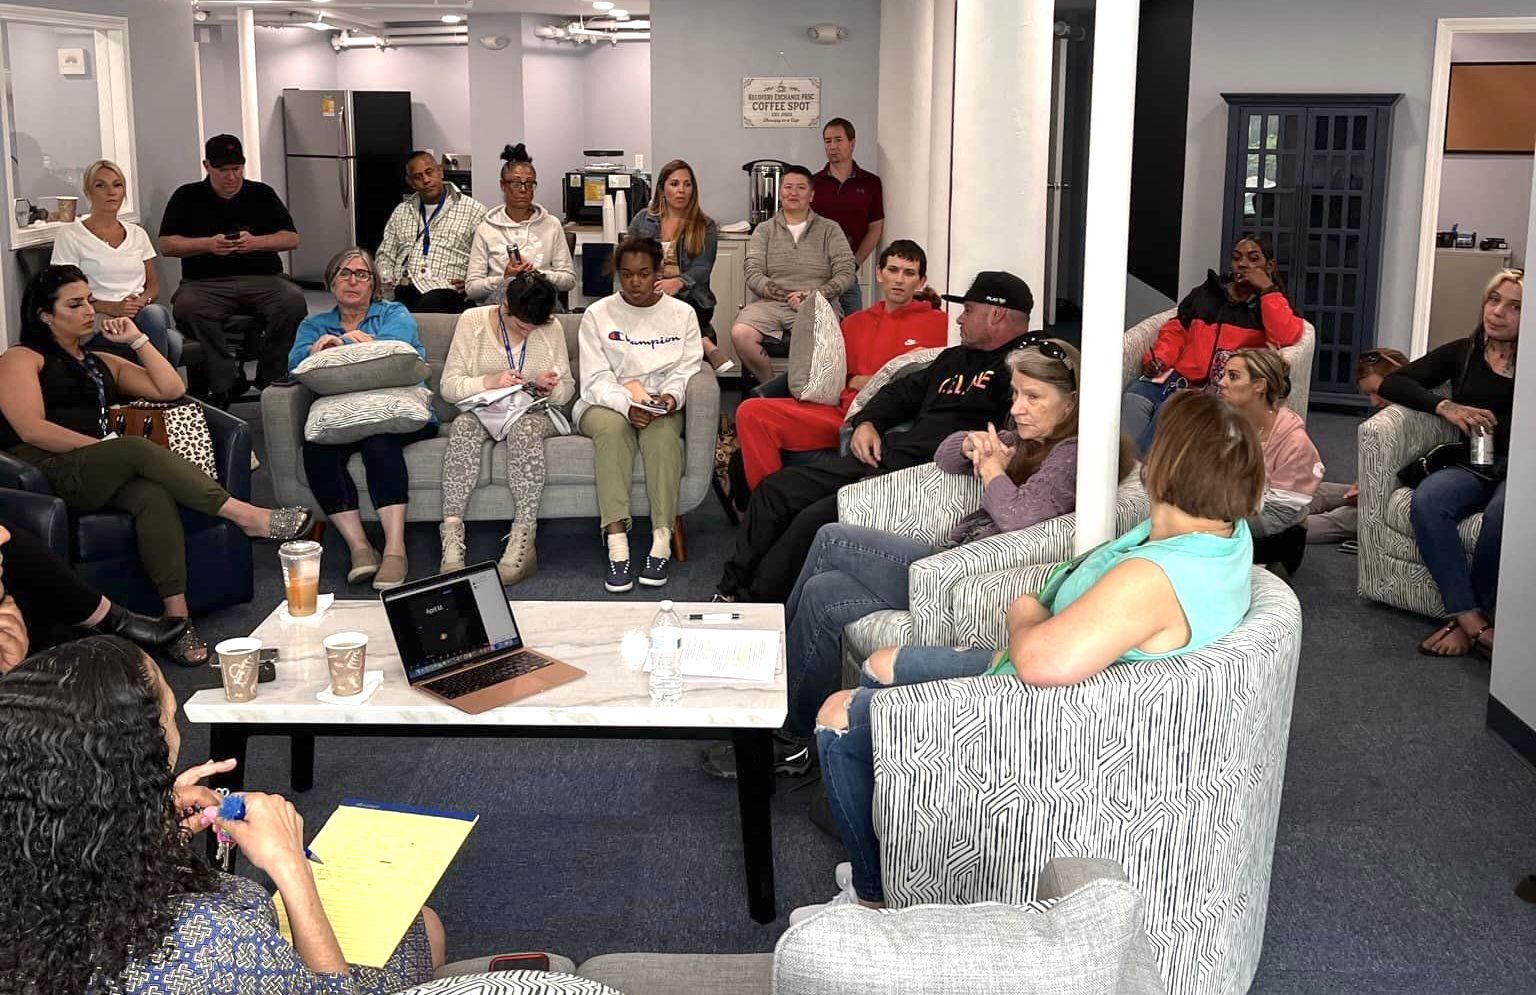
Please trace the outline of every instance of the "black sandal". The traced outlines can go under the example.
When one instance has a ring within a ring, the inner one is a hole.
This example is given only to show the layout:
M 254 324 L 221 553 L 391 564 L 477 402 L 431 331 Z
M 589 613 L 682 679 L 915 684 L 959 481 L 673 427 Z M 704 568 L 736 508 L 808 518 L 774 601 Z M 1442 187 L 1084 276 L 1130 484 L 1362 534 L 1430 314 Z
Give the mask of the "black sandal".
M 1483 659 L 1491 662 L 1494 650 L 1494 644 L 1483 642 L 1481 637 L 1495 626 L 1491 623 L 1481 627 L 1472 637 L 1472 647 L 1475 653 Z
M 200 667 L 209 663 L 212 658 L 212 650 L 197 632 L 189 621 L 184 631 L 168 649 L 167 654 L 177 665 L 188 668 Z M 203 655 L 201 659 L 195 659 L 190 655 L 198 649 L 202 650 Z
M 259 538 L 265 541 L 282 543 L 302 538 L 310 533 L 314 520 L 313 513 L 306 507 L 283 507 L 273 509 L 267 534 Z

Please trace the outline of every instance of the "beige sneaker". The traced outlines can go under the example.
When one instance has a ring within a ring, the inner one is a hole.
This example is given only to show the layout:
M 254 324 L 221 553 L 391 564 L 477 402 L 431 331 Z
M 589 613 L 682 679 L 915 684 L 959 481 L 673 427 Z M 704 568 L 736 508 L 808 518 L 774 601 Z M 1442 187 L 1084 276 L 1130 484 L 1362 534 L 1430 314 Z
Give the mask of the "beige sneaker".
M 405 583 L 409 572 L 408 562 L 406 556 L 385 553 L 382 558 L 382 563 L 373 580 L 372 586 L 377 591 L 385 591 L 399 586 Z
M 466 547 L 464 522 L 441 523 L 439 528 L 442 552 L 438 573 L 444 573 L 463 568 L 465 564 Z
M 509 586 L 517 583 L 531 575 L 536 570 L 537 560 L 534 528 L 515 524 L 507 537 L 507 542 L 504 552 L 497 565 L 498 573 L 503 584 Z
M 379 553 L 370 546 L 351 551 L 351 564 L 347 577 L 349 583 L 359 583 L 376 575 L 380 567 L 381 562 Z

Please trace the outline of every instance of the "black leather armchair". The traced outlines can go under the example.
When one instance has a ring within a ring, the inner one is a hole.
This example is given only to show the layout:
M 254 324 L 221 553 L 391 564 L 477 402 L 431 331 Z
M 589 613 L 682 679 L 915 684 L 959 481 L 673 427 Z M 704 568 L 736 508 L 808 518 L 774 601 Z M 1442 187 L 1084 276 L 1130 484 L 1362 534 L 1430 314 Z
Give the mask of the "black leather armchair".
M 81 578 L 118 604 L 143 613 L 160 615 L 164 607 L 141 567 L 134 522 L 128 514 L 109 510 L 85 515 L 66 510 L 39 469 L 8 454 L 0 452 L 0 495 L 7 487 L 43 501 L 7 496 L 2 506 L 10 513 L 12 502 L 27 514 L 27 522 L 75 566 Z M 181 508 L 188 563 L 188 604 L 194 616 L 253 598 L 253 564 L 251 542 L 234 523 Z M 217 461 L 218 480 L 233 497 L 249 500 L 251 491 L 250 428 L 242 419 L 204 404 Z

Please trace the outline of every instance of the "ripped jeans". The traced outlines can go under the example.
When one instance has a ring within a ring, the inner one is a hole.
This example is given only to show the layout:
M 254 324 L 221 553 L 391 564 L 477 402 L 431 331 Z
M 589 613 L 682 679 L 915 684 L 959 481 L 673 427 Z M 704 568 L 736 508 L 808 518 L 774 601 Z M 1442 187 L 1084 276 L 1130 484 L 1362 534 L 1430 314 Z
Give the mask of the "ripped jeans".
M 861 675 L 861 686 L 853 692 L 849 701 L 846 731 L 837 731 L 824 726 L 818 727 L 817 738 L 824 785 L 832 815 L 851 862 L 854 889 L 861 900 L 872 902 L 883 901 L 879 845 L 873 822 L 874 773 L 870 705 L 875 689 L 950 679 L 981 676 L 991 667 L 997 651 L 983 648 L 955 649 L 944 647 L 902 647 L 896 656 L 893 668 L 894 679 L 888 686 L 881 683 L 866 671 Z

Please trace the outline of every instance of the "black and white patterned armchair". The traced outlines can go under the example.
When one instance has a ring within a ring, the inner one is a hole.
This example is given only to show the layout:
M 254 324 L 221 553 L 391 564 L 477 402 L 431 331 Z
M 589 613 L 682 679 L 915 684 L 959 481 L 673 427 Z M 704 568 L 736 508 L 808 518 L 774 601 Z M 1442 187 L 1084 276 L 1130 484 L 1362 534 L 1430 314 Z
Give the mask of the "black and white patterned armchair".
M 1119 862 L 1147 901 L 1147 928 L 1170 991 L 1176 995 L 1242 995 L 1252 982 L 1261 950 L 1302 630 L 1300 607 L 1292 590 L 1267 571 L 1254 568 L 1252 608 L 1239 628 L 1205 650 L 1178 658 L 1116 665 L 1077 686 L 1038 689 L 1006 676 L 946 681 L 879 691 L 871 704 L 875 771 L 874 820 L 880 839 L 886 901 L 896 909 L 925 903 L 1028 902 L 1036 898 L 1033 869 L 1058 856 L 1099 856 Z
M 1368 418 L 1358 429 L 1359 516 L 1358 521 L 1359 555 L 1357 589 L 1360 596 L 1428 616 L 1444 617 L 1445 611 L 1439 590 L 1420 557 L 1410 518 L 1413 491 L 1399 482 L 1397 471 L 1439 444 L 1464 440 L 1460 433 L 1440 417 L 1393 405 Z M 1467 556 L 1471 557 L 1480 532 L 1483 513 L 1478 512 L 1461 521 L 1458 532 Z

